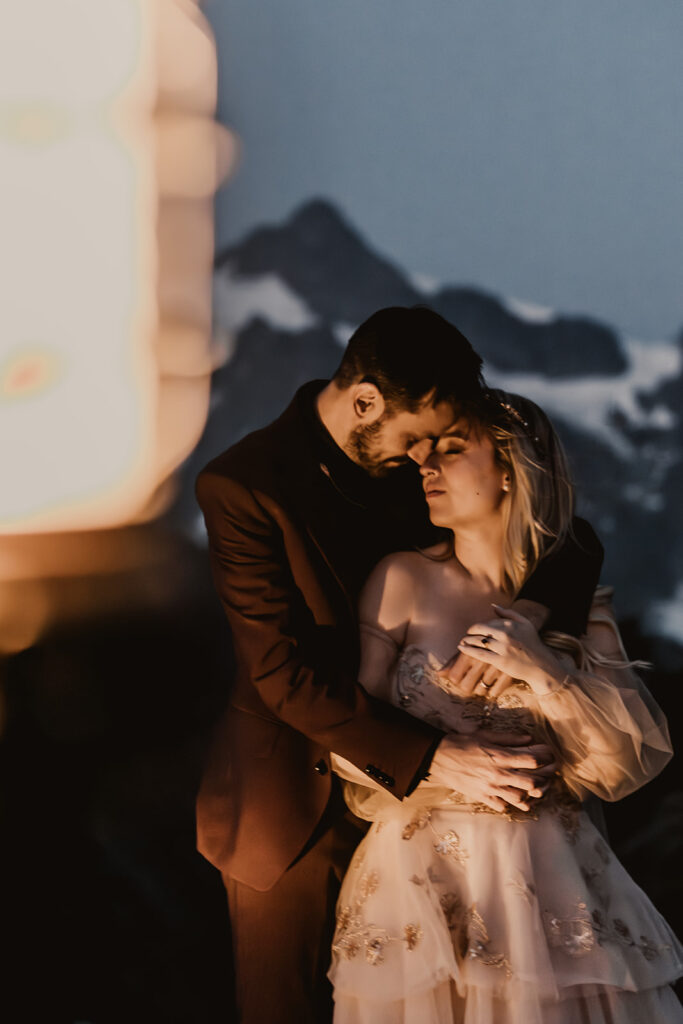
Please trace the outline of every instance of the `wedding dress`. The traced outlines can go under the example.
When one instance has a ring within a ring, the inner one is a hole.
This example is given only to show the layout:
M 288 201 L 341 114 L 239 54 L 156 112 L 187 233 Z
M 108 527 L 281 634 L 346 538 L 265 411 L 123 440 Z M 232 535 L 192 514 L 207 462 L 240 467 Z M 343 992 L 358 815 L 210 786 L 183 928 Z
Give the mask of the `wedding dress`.
M 430 654 L 411 643 L 400 651 L 392 683 L 392 702 L 447 731 L 472 732 L 480 727 L 525 732 L 553 746 L 563 767 L 544 797 L 531 812 L 497 813 L 426 781 L 400 802 L 346 760 L 333 755 L 334 769 L 343 777 L 348 806 L 373 824 L 351 862 L 340 893 L 330 975 L 335 991 L 335 1024 L 670 1024 L 683 1021 L 683 1010 L 669 984 L 683 973 L 683 950 L 668 925 L 624 869 L 582 806 L 589 793 L 614 800 L 637 788 L 659 771 L 672 754 L 664 716 L 632 670 L 590 666 L 590 643 L 585 644 L 589 666 L 558 692 L 538 699 L 524 683 L 510 688 L 496 701 L 452 694 L 437 673 L 440 666 Z M 589 621 L 617 628 L 600 592 Z

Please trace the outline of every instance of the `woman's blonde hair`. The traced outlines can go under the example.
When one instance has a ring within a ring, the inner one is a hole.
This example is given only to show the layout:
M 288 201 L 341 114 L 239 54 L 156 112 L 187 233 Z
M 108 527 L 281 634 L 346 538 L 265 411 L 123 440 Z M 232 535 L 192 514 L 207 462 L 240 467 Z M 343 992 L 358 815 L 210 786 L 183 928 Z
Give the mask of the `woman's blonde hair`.
M 541 408 L 527 398 L 492 388 L 468 415 L 472 429 L 489 437 L 493 445 L 497 464 L 510 477 L 509 498 L 504 507 L 504 539 L 503 562 L 505 588 L 511 596 L 516 594 L 542 558 L 561 543 L 570 531 L 574 509 L 574 490 L 564 449 L 552 424 Z

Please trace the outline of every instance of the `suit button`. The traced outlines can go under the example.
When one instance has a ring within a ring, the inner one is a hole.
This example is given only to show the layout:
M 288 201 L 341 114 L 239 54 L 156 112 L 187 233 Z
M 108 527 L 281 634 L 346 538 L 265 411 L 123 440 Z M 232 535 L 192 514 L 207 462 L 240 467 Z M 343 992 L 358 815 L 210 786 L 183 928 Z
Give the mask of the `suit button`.
M 328 771 L 328 767 L 324 759 L 320 759 L 314 766 L 314 770 L 321 775 L 326 775 Z

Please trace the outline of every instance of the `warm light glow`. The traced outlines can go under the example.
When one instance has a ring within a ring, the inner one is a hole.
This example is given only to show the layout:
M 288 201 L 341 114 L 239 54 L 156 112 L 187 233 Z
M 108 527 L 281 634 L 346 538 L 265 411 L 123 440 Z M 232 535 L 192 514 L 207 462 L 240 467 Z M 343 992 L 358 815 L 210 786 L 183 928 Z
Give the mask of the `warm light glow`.
M 0 534 L 110 527 L 147 516 L 161 483 L 195 445 L 206 419 L 211 361 L 211 272 L 213 253 L 212 196 L 234 155 L 231 137 L 214 123 L 216 68 L 213 40 L 194 0 L 23 0 L 0 10 L 0 258 L 4 299 L 0 311 Z

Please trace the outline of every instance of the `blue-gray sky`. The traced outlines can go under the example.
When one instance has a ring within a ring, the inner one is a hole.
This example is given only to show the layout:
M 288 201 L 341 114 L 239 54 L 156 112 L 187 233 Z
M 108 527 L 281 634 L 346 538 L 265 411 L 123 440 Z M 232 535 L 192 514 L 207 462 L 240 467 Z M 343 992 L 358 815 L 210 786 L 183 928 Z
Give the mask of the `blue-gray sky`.
M 223 248 L 253 226 L 282 220 L 299 204 L 317 195 L 333 200 L 375 247 L 405 268 L 453 284 L 470 284 L 565 311 L 590 313 L 639 338 L 664 338 L 678 334 L 683 322 L 683 6 L 679 0 L 424 0 L 208 0 L 202 5 L 216 32 L 220 72 L 219 117 L 242 137 L 243 155 L 238 172 L 217 198 L 217 248 Z

